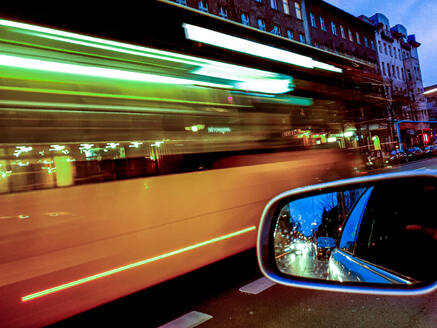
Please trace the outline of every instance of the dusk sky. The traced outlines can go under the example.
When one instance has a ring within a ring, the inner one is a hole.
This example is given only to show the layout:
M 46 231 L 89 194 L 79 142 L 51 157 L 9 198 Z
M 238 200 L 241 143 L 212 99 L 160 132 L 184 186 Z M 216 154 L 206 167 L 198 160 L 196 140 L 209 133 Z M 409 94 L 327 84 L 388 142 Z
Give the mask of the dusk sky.
M 437 84 L 437 7 L 437 0 L 324 0 L 327 2 L 347 12 L 356 16 L 363 14 L 369 17 L 376 13 L 382 13 L 389 19 L 391 27 L 400 24 L 404 25 L 407 29 L 408 34 L 415 34 L 417 41 L 422 44 L 418 49 L 424 87 Z

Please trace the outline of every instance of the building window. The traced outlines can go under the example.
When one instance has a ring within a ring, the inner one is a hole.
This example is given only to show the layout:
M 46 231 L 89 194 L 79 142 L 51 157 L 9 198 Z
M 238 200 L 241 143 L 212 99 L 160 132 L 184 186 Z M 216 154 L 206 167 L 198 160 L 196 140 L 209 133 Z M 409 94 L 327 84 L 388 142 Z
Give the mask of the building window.
M 246 25 L 250 25 L 250 21 L 249 16 L 247 13 L 241 13 L 241 18 L 242 24 Z
M 198 9 L 205 12 L 208 12 L 208 5 L 206 1 L 205 0 L 202 0 L 198 1 Z
M 265 20 L 261 18 L 258 18 L 258 28 L 263 31 L 267 31 L 266 30 Z
M 373 40 L 370 40 L 371 49 L 375 49 L 375 45 Z
M 396 48 L 393 47 L 393 50 L 395 59 L 397 59 L 397 53 Z
M 386 75 L 385 69 L 384 62 L 381 62 L 382 71 L 384 76 Z
M 392 74 L 395 79 L 396 76 L 395 67 L 396 66 L 392 65 Z
M 381 41 L 378 40 L 378 42 L 379 52 L 382 53 L 383 51 L 382 45 Z
M 264 1 L 262 0 L 255 0 L 255 2 L 262 3 Z
M 277 6 L 276 0 L 270 0 L 270 4 L 271 8 L 276 10 L 278 9 Z
M 315 47 L 319 48 L 320 46 L 319 42 L 316 40 L 314 42 L 314 47 Z
M 349 28 L 348 30 L 348 34 L 349 38 L 350 41 L 354 41 L 353 38 L 352 32 Z
M 228 17 L 228 10 L 226 8 L 222 7 L 220 7 L 219 10 L 219 16 L 221 16 L 223 18 L 227 19 Z
M 401 51 L 402 50 L 398 49 L 398 56 L 400 60 L 401 58 Z
M 391 72 L 389 63 L 387 63 L 387 72 L 389 77 L 391 77 Z
M 310 13 L 311 26 L 315 28 L 317 28 L 316 20 L 314 14 L 312 13 Z
M 331 22 L 331 27 L 332 33 L 333 35 L 337 35 L 337 32 L 336 27 L 334 22 Z
M 186 0 L 176 0 L 176 3 L 184 5 L 188 5 L 187 4 Z
M 360 37 L 358 32 L 356 32 L 356 39 L 358 44 L 361 44 Z
M 341 36 L 342 38 L 346 38 L 345 33 L 344 27 L 341 25 L 340 26 L 340 30 Z
M 396 70 L 397 74 L 399 80 L 401 80 L 400 71 L 398 66 L 396 66 Z
M 299 40 L 301 43 L 305 43 L 305 37 L 303 33 L 299 33 Z
M 401 68 L 402 80 L 405 80 L 404 70 L 405 69 Z
M 389 53 L 391 57 L 393 57 L 392 50 L 392 49 L 391 45 L 388 45 Z
M 283 7 L 284 13 L 289 15 L 290 13 L 288 0 L 283 0 Z
M 292 30 L 288 29 L 287 30 L 287 38 L 293 40 L 294 40 L 294 32 Z
M 388 44 L 384 43 L 384 52 L 387 56 L 388 54 L 387 49 L 387 45 Z
M 297 19 L 303 20 L 302 19 L 302 13 L 301 6 L 299 2 L 295 2 L 295 10 Z
M 369 46 L 367 37 L 365 35 L 364 38 L 364 43 L 365 47 L 368 47 Z
M 326 31 L 325 22 L 323 18 L 321 16 L 320 19 L 320 26 L 321 30 Z
M 276 35 L 281 36 L 281 31 L 279 26 L 278 25 L 274 25 L 273 29 L 269 32 Z

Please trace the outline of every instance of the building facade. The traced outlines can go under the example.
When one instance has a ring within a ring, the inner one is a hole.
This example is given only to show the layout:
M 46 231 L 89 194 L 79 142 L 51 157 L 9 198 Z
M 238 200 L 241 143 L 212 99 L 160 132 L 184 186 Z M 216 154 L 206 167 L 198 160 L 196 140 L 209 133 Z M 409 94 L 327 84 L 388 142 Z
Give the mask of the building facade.
M 424 94 L 426 101 L 426 105 L 429 117 L 431 121 L 437 121 L 437 84 L 435 85 L 429 86 L 424 88 Z
M 174 2 L 252 27 L 275 35 L 302 43 L 343 56 L 367 64 L 368 72 L 376 72 L 377 66 L 377 56 L 374 38 L 374 26 L 321 0 L 219 0 L 215 1 L 207 0 L 173 0 Z
M 363 21 L 352 15 L 342 10 L 323 1 L 317 0 L 306 0 L 307 6 L 308 23 L 311 37 L 310 44 L 314 46 L 352 58 L 373 64 L 377 64 L 377 56 L 375 44 L 374 30 L 374 26 L 368 22 Z
M 384 93 L 389 102 L 389 106 L 388 110 L 390 118 L 396 120 L 407 120 L 426 121 L 428 117 L 425 102 L 423 95 L 423 85 L 418 54 L 417 48 L 421 45 L 416 40 L 414 35 L 408 35 L 407 30 L 403 25 L 399 24 L 391 27 L 389 20 L 385 15 L 378 13 L 368 18 L 362 15 L 360 18 L 371 23 L 375 26 L 375 37 L 378 53 L 378 63 L 379 71 L 384 81 Z

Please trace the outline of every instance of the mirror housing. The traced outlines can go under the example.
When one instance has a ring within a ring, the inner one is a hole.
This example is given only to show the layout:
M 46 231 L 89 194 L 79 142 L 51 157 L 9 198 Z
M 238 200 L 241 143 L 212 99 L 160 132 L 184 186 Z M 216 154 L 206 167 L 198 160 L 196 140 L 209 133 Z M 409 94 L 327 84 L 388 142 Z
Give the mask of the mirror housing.
M 304 236 L 301 232 L 296 242 L 289 244 L 284 253 L 278 256 L 278 238 L 275 234 L 278 222 L 284 217 L 283 209 L 293 202 L 307 198 L 350 190 L 370 190 L 370 188 L 389 188 L 404 183 L 415 183 L 421 182 L 433 187 L 433 192 L 437 190 L 437 171 L 410 172 L 392 173 L 343 180 L 294 189 L 283 193 L 272 199 L 265 208 L 262 215 L 258 232 L 257 247 L 258 262 L 262 272 L 268 278 L 280 284 L 290 286 L 330 291 L 385 295 L 416 295 L 428 293 L 437 289 L 437 277 L 432 273 L 432 281 L 424 281 L 404 280 L 395 275 L 391 275 L 391 271 L 380 270 L 380 266 L 374 266 L 365 261 L 361 261 L 363 267 L 370 270 L 380 276 L 389 277 L 390 284 L 370 279 L 366 281 L 352 280 L 346 281 L 340 278 L 340 282 L 330 278 L 313 277 L 301 274 L 293 275 L 293 269 L 289 272 L 280 269 L 278 258 L 284 255 L 289 256 L 294 250 L 293 259 L 300 254 L 299 248 L 306 248 L 314 260 L 329 258 L 333 252 L 338 256 L 344 256 L 350 260 L 350 256 L 338 248 L 339 242 L 330 236 L 316 238 L 308 234 Z M 428 266 L 433 267 L 437 254 L 432 252 L 433 256 L 429 261 Z M 434 226 L 437 218 L 433 210 L 429 218 Z M 435 234 L 433 248 L 437 242 L 437 234 Z M 316 239 L 320 239 L 318 243 L 324 245 L 317 247 Z M 348 216 L 343 225 L 338 229 L 341 230 L 345 226 Z M 353 259 L 355 263 L 360 263 L 359 259 Z M 412 204 L 417 207 L 423 204 Z M 425 204 L 430 207 L 435 204 Z M 414 225 L 411 230 L 417 230 Z M 303 246 L 298 244 L 307 242 Z M 290 239 L 289 235 L 285 242 Z M 294 236 L 298 232 L 294 231 Z

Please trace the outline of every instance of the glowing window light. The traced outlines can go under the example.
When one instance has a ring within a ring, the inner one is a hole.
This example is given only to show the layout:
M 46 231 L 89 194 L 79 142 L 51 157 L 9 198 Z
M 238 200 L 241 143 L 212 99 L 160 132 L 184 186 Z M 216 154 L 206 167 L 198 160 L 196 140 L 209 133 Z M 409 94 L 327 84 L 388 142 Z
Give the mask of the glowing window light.
M 117 143 L 107 143 L 106 149 L 107 148 L 116 149 L 117 147 L 118 146 L 121 144 Z
M 73 178 L 74 174 L 73 171 L 73 167 L 69 161 L 67 156 L 57 156 L 54 158 L 54 162 L 56 173 L 56 185 L 59 187 L 63 187 L 72 185 L 74 182 Z
M 29 166 L 30 162 L 29 164 L 29 161 L 24 162 L 22 161 L 17 161 L 15 164 L 21 167 L 24 167 Z
M 79 149 L 82 150 L 89 150 L 95 145 L 93 144 L 80 144 L 80 145 Z
M 336 142 L 337 138 L 335 137 L 328 137 L 327 140 L 329 142 Z
M 353 136 L 353 132 L 351 131 L 347 131 L 349 132 L 345 132 L 344 135 L 346 137 L 352 137 Z
M 108 276 L 130 269 L 137 267 L 156 261 L 163 259 L 186 252 L 204 246 L 237 236 L 255 230 L 257 226 L 253 226 L 225 235 L 218 237 L 199 243 L 151 258 L 146 259 L 107 271 L 57 286 L 34 293 L 24 296 L 20 300 L 24 302 L 43 296 L 57 292 L 89 282 L 94 280 Z
M 196 125 L 185 127 L 185 130 L 188 131 L 197 132 L 204 129 L 205 127 L 206 126 L 202 124 L 198 124 Z
M 139 148 L 141 144 L 142 146 L 143 142 L 139 142 L 135 141 L 133 142 L 131 142 L 129 146 L 131 148 Z
M 219 88 L 231 88 L 227 85 L 206 82 L 172 77 L 128 71 L 98 67 L 49 61 L 5 55 L 0 55 L 0 66 L 8 66 L 53 72 L 58 73 L 65 73 L 77 75 L 91 76 L 98 77 L 116 79 L 144 82 L 175 84 L 189 84 L 196 85 Z
M 50 147 L 49 151 L 61 151 L 65 149 L 65 146 L 61 145 L 50 145 Z
M 194 41 L 209 44 L 227 49 L 252 55 L 277 61 L 308 68 L 318 68 L 335 72 L 341 73 L 342 69 L 336 67 L 328 64 L 316 61 L 309 57 L 301 55 L 288 51 L 262 44 L 236 37 L 193 25 L 184 23 L 183 25 L 185 32 L 186 38 Z
M 20 153 L 30 152 L 33 148 L 29 146 L 30 147 L 24 146 L 17 146 L 15 151 L 14 152 L 14 156 L 18 157 L 22 154 Z
M 157 141 L 154 143 L 150 145 L 153 147 L 158 147 L 159 148 L 162 143 L 163 145 L 164 141 Z

